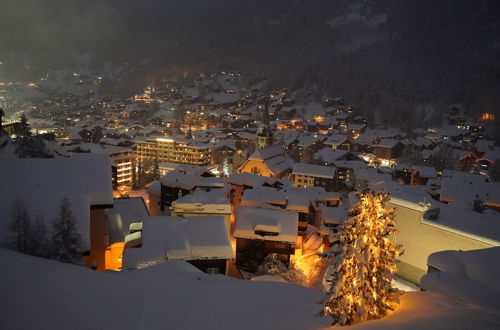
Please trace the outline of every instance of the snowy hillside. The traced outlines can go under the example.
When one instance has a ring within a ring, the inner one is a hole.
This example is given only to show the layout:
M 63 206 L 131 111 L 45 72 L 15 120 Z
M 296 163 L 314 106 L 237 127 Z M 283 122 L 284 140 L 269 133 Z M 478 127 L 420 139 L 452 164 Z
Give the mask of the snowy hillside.
M 314 290 L 286 283 L 237 280 L 219 275 L 209 275 L 201 272 L 185 262 L 173 262 L 137 271 L 118 273 L 101 273 L 77 266 L 15 253 L 8 250 L 0 249 L 0 259 L 4 262 L 0 272 L 0 291 L 2 295 L 0 302 L 0 329 L 148 329 L 317 329 L 329 327 L 330 319 L 317 316 L 323 294 Z M 400 308 L 393 314 L 381 320 L 368 322 L 354 327 L 365 329 L 496 329 L 500 328 L 500 319 L 497 315 L 474 308 L 462 302 L 429 292 L 412 292 L 403 296 Z

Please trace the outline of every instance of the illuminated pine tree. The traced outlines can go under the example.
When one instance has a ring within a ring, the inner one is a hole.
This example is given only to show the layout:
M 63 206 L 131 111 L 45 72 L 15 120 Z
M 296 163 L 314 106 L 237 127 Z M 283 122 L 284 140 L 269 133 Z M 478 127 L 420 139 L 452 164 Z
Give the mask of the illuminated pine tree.
M 345 325 L 383 317 L 399 302 L 400 291 L 392 286 L 392 280 L 397 269 L 396 262 L 396 257 L 402 254 L 401 246 L 394 244 L 388 238 L 395 234 L 394 211 L 386 209 L 389 198 L 389 194 L 382 194 L 365 193 L 357 196 L 360 200 L 353 208 L 351 216 L 341 227 L 337 235 L 339 243 L 325 255 L 332 258 L 334 271 L 332 286 L 328 293 L 322 314 L 333 316 L 333 324 Z

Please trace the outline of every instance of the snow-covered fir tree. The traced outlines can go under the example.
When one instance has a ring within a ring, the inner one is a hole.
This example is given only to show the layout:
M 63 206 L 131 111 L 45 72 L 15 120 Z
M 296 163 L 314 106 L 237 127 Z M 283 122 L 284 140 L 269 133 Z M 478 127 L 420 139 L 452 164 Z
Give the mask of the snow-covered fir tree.
M 144 168 L 145 166 L 143 162 L 139 161 L 137 165 L 137 170 L 136 174 L 137 180 L 136 178 L 137 184 L 137 188 L 135 189 L 143 189 L 146 183 L 146 173 Z
M 77 228 L 75 217 L 72 208 L 70 200 L 66 197 L 62 199 L 58 213 L 54 222 L 53 221 L 51 252 L 51 258 L 64 262 L 71 263 L 79 263 L 81 258 L 80 249 L 81 238 Z
M 46 147 L 46 143 L 42 137 L 37 135 L 33 136 L 31 133 L 29 124 L 28 124 L 26 116 L 23 114 L 21 117 L 21 123 L 16 127 L 15 132 L 16 137 L 15 140 L 16 148 L 15 152 L 19 158 L 46 158 L 51 157 L 48 152 Z
M 32 254 L 36 256 L 48 258 L 50 255 L 50 245 L 48 237 L 48 233 L 46 225 L 45 220 L 42 216 L 38 216 L 33 224 L 32 237 Z
M 153 158 L 152 175 L 154 180 L 159 180 L 161 176 L 159 167 L 159 163 L 158 154 L 156 154 L 154 160 Z
M 366 193 L 358 195 L 359 201 L 352 210 L 351 216 L 341 227 L 337 235 L 339 243 L 332 248 L 325 256 L 332 257 L 334 270 L 332 286 L 327 294 L 327 298 L 322 313 L 333 317 L 333 324 L 346 325 L 382 317 L 395 307 L 399 300 L 399 291 L 391 285 L 396 269 L 396 257 L 402 253 L 401 247 L 390 241 L 389 237 L 395 233 L 394 211 L 386 208 L 390 195 L 382 193 Z
M 19 252 L 24 253 L 30 254 L 32 250 L 32 226 L 29 212 L 25 204 L 20 200 L 14 202 L 12 208 L 11 217 L 9 225 L 9 236 L 7 239 L 7 246 L 14 250 Z

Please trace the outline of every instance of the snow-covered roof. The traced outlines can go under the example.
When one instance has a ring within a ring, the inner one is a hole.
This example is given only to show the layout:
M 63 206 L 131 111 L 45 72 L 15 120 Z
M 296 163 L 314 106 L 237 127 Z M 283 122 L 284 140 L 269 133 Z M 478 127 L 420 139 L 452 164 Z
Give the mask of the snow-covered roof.
M 391 148 L 395 147 L 401 141 L 394 139 L 382 139 L 378 144 L 374 144 L 373 147 Z
M 286 153 L 281 146 L 272 146 L 260 149 L 251 154 L 248 160 L 252 160 L 264 162 L 268 168 L 272 173 L 277 174 L 282 172 L 293 167 L 294 163 Z
M 418 172 L 420 177 L 425 178 L 437 178 L 437 173 L 435 169 L 431 167 L 417 165 L 409 166 L 405 164 L 397 164 L 395 168 L 396 169 L 401 170 L 408 169 L 412 169 Z
M 483 214 L 472 210 L 472 206 L 469 206 L 457 203 L 446 204 L 439 204 L 440 211 L 437 219 L 423 219 L 423 223 L 462 235 L 485 243 L 489 245 L 500 246 L 500 221 L 497 220 L 500 218 L 500 213 L 492 210 L 487 210 Z
M 113 198 L 110 161 L 106 155 L 98 154 L 76 154 L 69 158 L 36 158 L 14 159 L 3 159 L 1 163 L 2 169 L 0 173 L 0 232 L 5 232 L 13 205 L 16 200 L 22 200 L 27 207 L 32 217 L 43 216 L 48 226 L 54 220 L 62 199 L 66 197 L 70 200 L 79 231 L 82 237 L 82 249 L 88 250 L 90 246 L 90 206 L 112 206 Z
M 343 223 L 347 218 L 348 213 L 347 212 L 346 208 L 342 206 L 337 206 L 339 207 L 321 207 L 323 223 L 326 224 L 331 224 L 338 225 Z
M 253 239 L 273 241 L 283 242 L 295 244 L 298 230 L 298 213 L 286 210 L 275 210 L 253 207 L 240 206 L 236 210 L 236 216 L 234 233 L 234 237 L 239 238 Z M 273 234 L 266 234 L 266 232 Z
M 185 195 L 172 203 L 172 208 L 176 209 L 181 208 L 185 210 L 188 209 L 195 209 L 200 208 L 208 204 L 215 204 L 220 205 L 221 208 L 225 210 L 229 203 L 226 195 L 223 190 L 219 189 L 215 189 L 210 191 L 206 191 L 198 188 L 196 188 L 194 192 L 190 194 Z
M 212 175 L 208 169 L 204 167 L 195 165 L 178 163 L 164 162 L 160 162 L 159 164 L 159 168 L 161 171 L 165 171 L 169 172 L 174 170 L 177 171 L 185 173 L 190 175 L 194 175 L 198 176 L 204 174 L 208 174 Z
M 335 172 L 335 167 L 318 165 L 303 163 L 296 163 L 293 168 L 292 174 L 298 175 L 302 175 L 327 178 L 333 179 Z
M 417 186 L 401 185 L 394 182 L 387 182 L 373 188 L 378 191 L 381 190 L 390 193 L 390 203 L 411 209 L 423 212 L 433 209 L 439 208 L 444 204 L 434 201 L 432 198 L 422 186 Z
M 130 152 L 133 150 L 130 148 L 126 147 L 122 147 L 111 145 L 107 145 L 92 143 L 79 143 L 78 145 L 74 145 L 64 146 L 63 148 L 67 151 L 71 151 L 77 148 L 83 151 L 88 151 L 91 153 L 100 153 L 107 154 L 107 155 L 119 152 Z
M 338 160 L 344 156 L 348 153 L 348 151 L 340 149 L 324 148 L 314 154 L 314 159 L 315 159 L 322 162 L 322 163 L 326 163 L 330 164 Z
M 125 249 L 123 255 L 124 269 L 130 269 L 143 268 L 173 260 L 229 259 L 234 258 L 224 217 L 220 216 L 196 216 L 194 217 L 147 217 L 143 219 L 143 224 L 141 238 L 141 247 L 137 248 Z
M 484 176 L 465 172 L 445 170 L 443 173 L 441 180 L 441 200 L 456 201 L 464 203 L 468 203 L 476 199 L 482 200 L 485 202 L 491 202 L 500 203 L 500 183 L 487 182 Z
M 176 171 L 172 171 L 167 173 L 164 177 L 162 177 L 160 181 L 162 185 L 174 188 L 179 188 L 187 190 L 191 190 L 195 188 L 200 180 L 201 182 L 202 177 L 196 175 L 192 175 L 186 174 L 182 172 Z
M 241 205 L 246 206 L 258 206 L 263 204 L 261 203 L 265 203 L 285 206 L 287 203 L 287 198 L 286 194 L 284 190 L 278 190 L 272 187 L 257 186 L 252 189 L 246 189 L 242 197 Z
M 350 141 L 350 140 L 346 135 L 336 134 L 334 135 L 332 135 L 326 139 L 323 143 L 326 145 L 337 146 L 341 144 L 346 141 Z
M 150 215 L 145 203 L 142 197 L 128 197 L 124 198 L 117 198 L 113 200 L 113 208 L 108 210 L 108 215 L 115 214 L 119 214 L 121 219 L 121 227 L 117 222 L 116 224 L 122 231 L 124 235 L 128 235 L 130 232 L 130 226 L 132 223 L 141 222 L 143 218 L 147 217 Z
M 424 289 L 442 293 L 490 310 L 495 311 L 500 310 L 500 262 L 500 246 L 491 248 L 467 251 L 442 251 L 431 254 L 428 258 L 428 265 L 439 270 L 440 272 L 429 273 L 421 279 L 420 284 Z
M 229 176 L 225 181 L 229 183 L 235 185 L 244 185 L 253 187 L 254 186 L 265 185 L 263 184 L 273 185 L 276 183 L 281 181 L 277 179 L 244 172 L 244 173 L 233 174 Z

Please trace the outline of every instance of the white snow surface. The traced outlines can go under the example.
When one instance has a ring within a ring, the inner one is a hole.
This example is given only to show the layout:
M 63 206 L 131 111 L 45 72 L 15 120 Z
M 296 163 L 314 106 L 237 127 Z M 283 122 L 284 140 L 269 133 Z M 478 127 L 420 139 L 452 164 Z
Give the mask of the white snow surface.
M 2 291 L 0 329 L 74 329 L 81 330 L 98 328 L 111 330 L 200 329 L 263 329 L 326 329 L 331 322 L 330 318 L 317 316 L 324 296 L 321 292 L 293 284 L 264 281 L 243 281 L 219 275 L 205 274 L 183 261 L 175 261 L 141 270 L 117 272 L 97 272 L 78 266 L 21 254 L 0 248 L 0 257 L 5 267 L 0 268 L 0 293 Z M 346 329 L 500 329 L 500 319 L 498 314 L 480 309 L 458 300 L 428 291 L 406 293 L 401 298 L 401 304 L 394 313 L 380 320 L 366 322 Z
M 440 270 L 440 272 L 433 272 L 426 275 L 422 278 L 421 283 L 422 288 L 442 293 L 468 302 L 489 310 L 500 312 L 500 265 L 498 261 L 500 260 L 500 246 L 491 248 L 467 251 L 442 251 L 431 254 L 428 259 L 428 264 L 433 267 Z
M 429 329 L 494 329 L 499 329 L 500 325 L 500 315 L 474 307 L 467 303 L 438 293 L 428 291 L 426 292 L 409 292 L 403 295 L 400 299 L 401 303 L 394 313 L 379 320 L 365 322 L 348 328 L 356 330 L 361 329 L 412 329 L 416 330 Z
M 183 261 L 175 261 L 141 270 L 117 272 L 97 272 L 82 267 L 16 253 L 8 250 L 0 249 L 0 258 L 6 267 L 0 269 L 1 314 L 0 329 L 78 329 L 138 330 L 173 329 L 232 329 L 316 329 L 327 326 L 331 320 L 317 316 L 321 306 L 322 293 L 308 288 L 287 283 L 244 281 L 220 275 L 205 274 Z
M 234 237 L 239 238 L 253 239 L 285 242 L 295 244 L 297 235 L 298 225 L 298 213 L 292 211 L 277 209 L 269 209 L 241 206 L 236 209 L 236 216 L 234 233 Z M 261 236 L 255 232 L 260 230 L 276 232 L 279 234 L 275 236 Z

